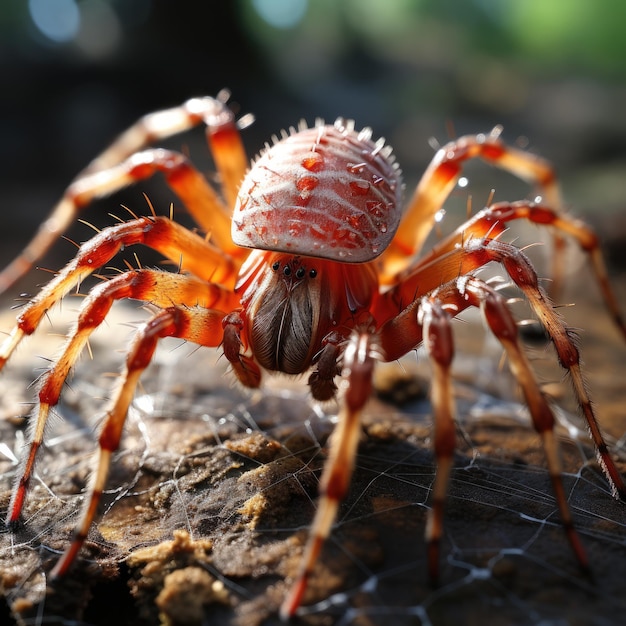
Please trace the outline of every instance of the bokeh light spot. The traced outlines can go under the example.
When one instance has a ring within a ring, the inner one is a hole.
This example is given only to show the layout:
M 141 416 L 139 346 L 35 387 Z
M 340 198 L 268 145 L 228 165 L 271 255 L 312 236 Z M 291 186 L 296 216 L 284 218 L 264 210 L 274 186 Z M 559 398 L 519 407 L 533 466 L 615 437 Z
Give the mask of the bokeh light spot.
M 93 58 L 102 58 L 114 53 L 121 40 L 122 34 L 122 28 L 118 16 L 110 5 L 102 0 L 86 0 L 80 4 L 81 14 L 81 26 L 77 34 L 75 42 L 79 50 L 86 56 Z
M 258 14 L 266 23 L 275 28 L 282 29 L 289 29 L 295 27 L 303 18 L 307 12 L 308 0 L 252 0 L 252 5 Z
M 39 31 L 47 38 L 56 43 L 63 43 L 72 40 L 76 35 L 79 29 L 80 23 L 80 12 L 75 0 L 29 0 L 28 5 L 30 15 L 33 22 Z

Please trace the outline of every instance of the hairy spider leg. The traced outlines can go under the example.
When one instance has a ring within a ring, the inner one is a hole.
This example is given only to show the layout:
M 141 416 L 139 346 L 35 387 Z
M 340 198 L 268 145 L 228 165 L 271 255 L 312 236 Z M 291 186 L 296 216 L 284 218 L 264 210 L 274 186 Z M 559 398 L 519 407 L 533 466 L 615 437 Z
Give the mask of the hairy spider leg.
M 230 233 L 231 223 L 230 210 L 203 175 L 199 173 L 182 153 L 160 148 L 155 148 L 136 153 L 121 163 L 101 172 L 79 179 L 68 188 L 66 195 L 71 196 L 71 202 L 77 207 L 85 207 L 94 200 L 111 194 L 138 181 L 152 177 L 157 173 L 162 173 L 168 186 L 176 193 L 191 216 L 204 232 L 208 233 L 213 241 L 228 254 L 245 256 L 246 250 L 233 244 Z
M 424 341 L 434 367 L 434 375 L 431 389 L 434 414 L 434 450 L 437 461 L 436 479 L 433 488 L 432 506 L 426 530 L 426 537 L 429 547 L 429 574 L 434 584 L 438 580 L 439 560 L 439 545 L 442 537 L 444 507 L 455 446 L 455 408 L 450 370 L 454 350 L 450 321 L 464 309 L 473 306 L 483 309 L 489 327 L 506 351 L 514 374 L 522 389 L 528 403 L 535 428 L 542 438 L 552 483 L 563 526 L 581 568 L 588 570 L 587 556 L 574 527 L 563 487 L 557 443 L 553 433 L 554 416 L 534 377 L 530 364 L 519 344 L 516 324 L 503 297 L 483 282 L 471 276 L 462 276 L 435 290 L 429 295 L 415 300 L 399 314 L 384 324 L 378 333 L 353 333 L 343 354 L 346 394 L 337 427 L 332 436 L 328 461 L 322 476 L 318 507 L 299 572 L 281 609 L 281 618 L 286 619 L 294 615 L 301 603 L 320 551 L 330 532 L 351 477 L 358 440 L 358 418 L 371 390 L 371 375 L 376 360 L 394 361 Z
M 125 368 L 110 406 L 106 411 L 98 439 L 99 450 L 96 469 L 93 475 L 81 518 L 74 532 L 73 540 L 53 569 L 50 576 L 54 579 L 63 576 L 72 564 L 84 542 L 95 517 L 108 474 L 112 455 L 118 448 L 129 405 L 132 400 L 140 376 L 150 362 L 159 340 L 164 337 L 177 337 L 204 346 L 215 347 L 219 345 L 222 339 L 222 325 L 223 311 L 198 307 L 188 308 L 171 306 L 158 312 L 139 328 L 127 354 Z M 179 277 L 184 281 L 187 277 Z
M 432 487 L 431 508 L 428 515 L 425 533 L 428 549 L 428 568 L 431 584 L 437 585 L 439 577 L 439 550 L 443 528 L 444 509 L 449 480 L 453 465 L 453 457 L 456 444 L 456 411 L 450 370 L 454 352 L 454 346 L 450 319 L 457 313 L 455 309 L 451 315 L 445 309 L 455 306 L 439 295 L 437 289 L 432 295 L 422 300 L 417 307 L 415 322 L 422 327 L 421 332 L 433 369 L 433 377 L 431 385 L 431 398 L 433 410 L 433 447 L 436 463 L 435 479 Z
M 460 311 L 470 306 L 480 308 L 491 331 L 504 348 L 513 374 L 520 385 L 529 408 L 534 427 L 542 440 L 550 477 L 563 528 L 583 572 L 589 572 L 588 560 L 579 536 L 574 527 L 563 484 L 558 445 L 554 435 L 555 416 L 538 385 L 527 357 L 519 344 L 517 326 L 504 298 L 484 282 L 471 276 L 464 276 L 447 284 L 422 300 L 418 308 L 417 320 L 422 322 L 424 341 L 434 367 L 432 390 L 434 417 L 434 451 L 437 462 L 437 471 L 432 494 L 432 505 L 426 530 L 426 538 L 429 549 L 429 572 L 431 581 L 437 584 L 439 569 L 439 551 L 443 528 L 443 513 L 455 447 L 454 404 L 451 385 L 450 366 L 453 354 L 453 344 L 450 322 Z
M 168 218 L 159 216 L 140 218 L 106 228 L 80 247 L 74 259 L 27 304 L 18 317 L 16 325 L 0 346 L 0 370 L 22 339 L 35 331 L 47 311 L 81 281 L 112 259 L 121 249 L 134 244 L 143 244 L 158 251 L 175 263 L 180 264 L 181 270 L 190 272 L 202 279 L 214 282 L 232 290 L 237 273 L 238 264 L 215 246 Z
M 261 380 L 261 370 L 253 354 L 245 354 L 247 347 L 246 343 L 245 322 L 244 317 L 240 311 L 234 311 L 225 316 L 223 321 L 224 329 L 223 347 L 224 355 L 229 362 L 234 373 L 242 384 L 248 388 L 259 388 Z
M 438 150 L 422 176 L 405 211 L 397 231 L 389 246 L 380 256 L 381 284 L 393 284 L 393 277 L 408 266 L 415 254 L 420 252 L 428 235 L 433 228 L 436 213 L 441 209 L 456 185 L 466 161 L 478 158 L 537 186 L 546 203 L 559 213 L 563 210 L 560 190 L 553 167 L 548 161 L 534 154 L 508 146 L 499 137 L 502 128 L 496 126 L 490 134 L 467 135 L 447 143 Z M 559 283 L 562 273 L 561 249 L 563 245 L 560 235 L 555 235 L 555 253 L 554 284 Z
M 280 609 L 281 619 L 286 620 L 293 616 L 301 603 L 322 546 L 329 535 L 340 504 L 348 488 L 353 471 L 358 441 L 360 436 L 360 414 L 371 394 L 373 370 L 376 360 L 380 359 L 374 336 L 371 331 L 355 330 L 351 335 L 343 353 L 343 374 L 345 378 L 345 390 L 336 427 L 331 436 L 329 453 L 320 481 L 318 505 L 298 573 Z
M 164 173 L 168 183 L 184 202 L 186 207 L 201 227 L 212 235 L 223 249 L 234 255 L 245 255 L 240 248 L 236 248 L 230 239 L 230 211 L 234 205 L 238 187 L 247 169 L 247 158 L 233 114 L 225 103 L 225 96 L 217 99 L 206 97 L 191 99 L 180 106 L 146 115 L 126 131 L 74 179 L 34 237 L 19 255 L 0 272 L 0 293 L 5 291 L 26 274 L 76 218 L 80 211 L 95 199 L 108 195 L 137 181 L 148 177 L 159 171 Z M 222 191 L 227 203 L 226 207 L 209 183 L 193 168 L 182 154 L 164 150 L 153 150 L 135 154 L 149 144 L 192 128 L 201 123 L 207 124 L 207 138 L 222 185 Z
M 180 307 L 201 307 L 207 311 L 217 309 L 221 316 L 238 305 L 238 301 L 234 294 L 220 286 L 195 277 L 156 270 L 140 269 L 125 272 L 93 288 L 82 303 L 75 326 L 71 330 L 61 355 L 42 379 L 38 394 L 38 411 L 29 431 L 28 450 L 19 469 L 7 520 L 8 527 L 17 527 L 30 481 L 34 470 L 37 454 L 44 440 L 46 426 L 51 409 L 57 404 L 65 381 L 92 333 L 104 320 L 114 302 L 121 299 L 136 299 L 166 309 L 172 308 L 174 302 Z M 184 319 L 176 322 L 181 328 L 175 332 L 184 334 L 184 338 L 192 339 L 199 330 L 181 330 Z M 210 311 L 206 314 L 210 324 L 217 313 Z M 197 325 L 201 322 L 195 319 L 200 315 L 194 312 L 194 322 L 184 322 Z M 185 314 L 177 314 L 177 319 Z
M 551 226 L 562 234 L 573 238 L 588 257 L 608 311 L 622 335 L 626 340 L 626 323 L 614 292 L 610 284 L 606 267 L 597 236 L 584 222 L 564 213 L 559 213 L 550 207 L 526 201 L 500 202 L 488 206 L 477 213 L 431 249 L 428 253 L 417 260 L 414 265 L 397 276 L 397 282 L 402 282 L 405 276 L 421 265 L 427 265 L 434 259 L 460 246 L 469 239 L 487 237 L 494 239 L 503 233 L 508 222 L 519 219 L 524 219 L 534 224 Z M 406 281 L 404 291 L 412 289 L 415 284 L 414 279 L 412 282 Z
M 131 155 L 156 142 L 187 131 L 203 123 L 218 129 L 223 126 L 227 127 L 234 122 L 234 115 L 227 105 L 230 95 L 227 90 L 222 90 L 216 97 L 204 96 L 191 98 L 179 105 L 171 108 L 151 112 L 143 116 L 115 138 L 112 142 L 83 169 L 77 177 L 105 170 L 121 162 Z
M 597 454 L 598 461 L 606 476 L 614 496 L 626 501 L 626 487 L 621 476 L 610 455 L 586 389 L 586 385 L 580 364 L 580 355 L 571 331 L 553 307 L 548 296 L 541 287 L 531 263 L 523 252 L 511 244 L 488 238 L 476 238 L 465 241 L 462 246 L 440 255 L 426 265 L 416 265 L 416 269 L 407 275 L 404 281 L 385 293 L 377 304 L 383 312 L 413 301 L 417 296 L 427 294 L 446 282 L 470 273 L 492 262 L 501 264 L 510 278 L 524 294 L 534 312 L 550 337 L 561 365 L 569 375 L 580 410 L 586 420 Z M 404 337 L 399 335 L 395 343 L 398 350 L 404 349 L 403 355 L 412 348 L 410 336 Z M 384 354 L 397 352 L 394 346 L 383 343 Z M 375 310 L 374 314 L 382 318 L 382 314 Z

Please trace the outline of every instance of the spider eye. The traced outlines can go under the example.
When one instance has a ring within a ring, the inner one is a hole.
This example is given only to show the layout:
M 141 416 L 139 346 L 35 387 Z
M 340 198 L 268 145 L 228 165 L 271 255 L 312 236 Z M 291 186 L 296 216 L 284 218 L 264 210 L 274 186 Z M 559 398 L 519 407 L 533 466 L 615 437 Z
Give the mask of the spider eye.
M 275 261 L 272 265 L 272 270 L 277 272 L 280 267 L 280 263 L 279 261 Z
M 303 278 L 305 274 L 305 272 L 304 268 L 301 267 L 296 270 L 296 277 L 299 279 Z
M 311 269 L 309 272 L 309 277 L 311 278 L 315 278 L 317 275 L 317 271 L 315 269 Z
M 291 274 L 291 268 L 289 265 L 285 265 L 283 272 L 285 276 L 290 276 Z

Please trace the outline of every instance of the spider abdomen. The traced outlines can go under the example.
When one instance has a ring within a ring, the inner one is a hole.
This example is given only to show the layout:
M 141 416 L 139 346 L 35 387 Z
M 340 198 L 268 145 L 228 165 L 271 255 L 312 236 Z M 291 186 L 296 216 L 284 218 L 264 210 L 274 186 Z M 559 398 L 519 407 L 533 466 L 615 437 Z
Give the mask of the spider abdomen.
M 322 125 L 301 130 L 285 137 L 266 150 L 253 165 L 241 185 L 232 223 L 232 238 L 236 244 L 247 247 L 293 253 L 339 261 L 359 263 L 373 260 L 388 246 L 398 226 L 401 212 L 401 175 L 389 148 L 382 140 L 372 142 L 370 129 L 355 132 L 353 124 L 340 119 L 333 125 Z

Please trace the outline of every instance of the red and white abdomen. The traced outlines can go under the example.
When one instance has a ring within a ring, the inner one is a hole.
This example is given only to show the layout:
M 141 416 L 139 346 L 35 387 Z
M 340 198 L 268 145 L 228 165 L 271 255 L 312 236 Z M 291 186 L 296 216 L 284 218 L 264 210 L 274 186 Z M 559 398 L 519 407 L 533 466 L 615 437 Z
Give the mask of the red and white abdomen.
M 293 132 L 265 150 L 252 166 L 242 183 L 232 219 L 232 238 L 236 244 L 246 247 L 277 251 L 355 263 L 370 261 L 384 251 L 394 235 L 401 217 L 401 175 L 389 148 L 382 140 L 372 142 L 370 129 L 355 132 L 353 123 L 338 119 L 334 125 L 322 125 Z

